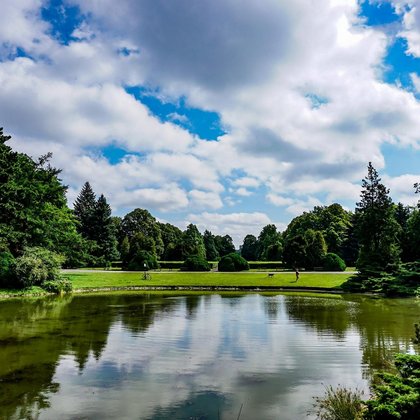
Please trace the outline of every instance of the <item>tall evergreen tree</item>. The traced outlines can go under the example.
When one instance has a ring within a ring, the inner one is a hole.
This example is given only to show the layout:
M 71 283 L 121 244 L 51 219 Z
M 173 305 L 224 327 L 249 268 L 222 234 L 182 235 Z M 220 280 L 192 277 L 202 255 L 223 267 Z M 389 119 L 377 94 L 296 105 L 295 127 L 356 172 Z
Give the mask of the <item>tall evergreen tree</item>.
M 363 275 L 373 275 L 382 271 L 391 272 L 397 269 L 400 259 L 400 248 L 398 239 L 401 229 L 395 218 L 395 208 L 389 195 L 389 191 L 381 181 L 381 177 L 369 161 L 367 177 L 362 182 L 361 200 L 356 206 L 356 231 L 359 241 L 360 247 L 359 254 L 356 266 Z
M 115 225 L 112 219 L 111 214 L 112 210 L 105 197 L 102 193 L 96 203 L 94 212 L 92 216 L 92 227 L 95 231 L 93 235 L 98 245 L 98 255 L 107 261 L 111 261 L 118 258 L 117 242 L 115 229 Z
M 94 240 L 96 235 L 94 220 L 97 203 L 95 194 L 89 182 L 85 182 L 82 188 L 80 193 L 76 199 L 74 203 L 74 213 L 76 217 L 79 222 L 78 230 L 84 238 Z

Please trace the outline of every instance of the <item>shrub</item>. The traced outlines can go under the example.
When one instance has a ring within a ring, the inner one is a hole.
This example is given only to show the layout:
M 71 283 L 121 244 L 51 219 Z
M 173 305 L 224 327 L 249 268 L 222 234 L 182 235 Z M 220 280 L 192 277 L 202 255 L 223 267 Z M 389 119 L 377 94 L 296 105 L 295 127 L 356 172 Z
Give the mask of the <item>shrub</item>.
M 62 278 L 60 279 L 51 281 L 47 281 L 42 284 L 42 288 L 47 291 L 51 293 L 61 294 L 64 293 L 69 293 L 71 292 L 73 288 L 72 284 L 70 280 L 66 278 Z
M 230 253 L 222 257 L 218 264 L 218 270 L 221 271 L 226 271 L 230 272 L 235 271 L 240 271 L 249 270 L 249 265 L 247 261 L 242 257 L 238 254 L 234 253 Z
M 313 410 L 308 414 L 314 413 L 318 419 L 329 420 L 358 420 L 363 418 L 364 406 L 362 398 L 363 393 L 356 389 L 355 391 L 339 386 L 335 389 L 331 386 L 327 387 L 323 397 L 315 397 L 315 402 L 313 406 Z
M 13 271 L 15 260 L 12 254 L 8 251 L 0 252 L 0 287 L 8 287 L 12 286 L 13 281 L 14 277 L 14 273 Z
M 327 271 L 345 271 L 346 267 L 346 265 L 344 261 L 337 255 L 333 253 L 327 253 L 323 259 L 323 268 Z
M 183 271 L 210 271 L 211 267 L 211 265 L 203 258 L 199 256 L 190 256 L 185 260 L 181 269 Z
M 159 266 L 158 262 L 155 256 L 151 253 L 147 251 L 141 250 L 135 254 L 129 262 L 127 269 L 130 271 L 141 271 L 153 269 L 157 269 Z
M 399 419 L 414 420 L 420 418 L 420 355 L 397 354 L 395 358 L 395 365 L 399 371 L 399 375 L 382 372 L 376 375 L 376 382 L 372 386 L 374 394 L 373 398 L 367 402 L 368 411 L 366 418 L 375 420 L 378 419 Z
M 46 281 L 52 281 L 60 279 L 60 269 L 64 259 L 62 256 L 46 249 L 37 247 L 32 248 L 26 248 L 22 256 L 17 258 L 16 258 L 14 266 L 14 275 L 18 284 L 23 287 L 28 287 L 37 285 L 40 286 Z

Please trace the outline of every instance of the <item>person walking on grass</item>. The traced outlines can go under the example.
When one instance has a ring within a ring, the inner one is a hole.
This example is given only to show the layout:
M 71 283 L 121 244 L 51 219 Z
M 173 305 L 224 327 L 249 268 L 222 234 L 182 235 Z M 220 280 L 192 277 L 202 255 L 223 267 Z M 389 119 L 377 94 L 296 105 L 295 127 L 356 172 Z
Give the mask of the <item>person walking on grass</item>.
M 295 268 L 296 279 L 296 283 L 298 281 L 300 273 L 299 272 L 298 268 Z

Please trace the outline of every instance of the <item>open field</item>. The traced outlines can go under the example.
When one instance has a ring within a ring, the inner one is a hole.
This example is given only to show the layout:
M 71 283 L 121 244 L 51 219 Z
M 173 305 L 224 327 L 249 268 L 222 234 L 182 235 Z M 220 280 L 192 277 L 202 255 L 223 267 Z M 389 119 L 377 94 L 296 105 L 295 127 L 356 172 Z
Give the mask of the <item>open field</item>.
M 353 274 L 349 273 L 302 273 L 298 281 L 295 280 L 295 274 L 290 272 L 276 273 L 271 277 L 265 272 L 221 273 L 217 272 L 201 273 L 175 272 L 150 272 L 150 279 L 143 279 L 143 272 L 77 272 L 73 271 L 65 274 L 72 282 L 75 290 L 83 289 L 132 287 L 166 287 L 170 288 L 182 287 L 237 288 L 286 288 L 325 289 L 337 289 Z

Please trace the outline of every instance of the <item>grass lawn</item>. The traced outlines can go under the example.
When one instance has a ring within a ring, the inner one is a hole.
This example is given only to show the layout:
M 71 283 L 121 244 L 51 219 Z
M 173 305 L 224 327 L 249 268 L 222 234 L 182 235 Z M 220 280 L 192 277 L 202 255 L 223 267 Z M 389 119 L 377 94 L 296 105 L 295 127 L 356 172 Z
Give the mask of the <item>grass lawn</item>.
M 301 273 L 299 280 L 296 282 L 294 273 L 276 273 L 270 278 L 267 273 L 250 272 L 238 273 L 226 273 L 212 272 L 208 273 L 166 272 L 150 272 L 151 279 L 143 280 L 143 273 L 137 272 L 112 272 L 100 273 L 93 271 L 92 272 L 68 273 L 65 275 L 72 281 L 74 289 L 93 288 L 137 286 L 148 287 L 168 286 L 201 287 L 272 287 L 315 288 L 339 288 L 352 274 L 328 273 Z

